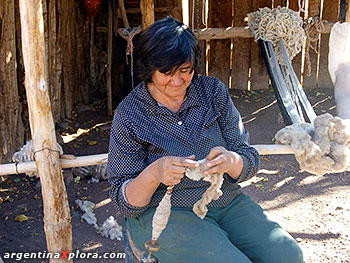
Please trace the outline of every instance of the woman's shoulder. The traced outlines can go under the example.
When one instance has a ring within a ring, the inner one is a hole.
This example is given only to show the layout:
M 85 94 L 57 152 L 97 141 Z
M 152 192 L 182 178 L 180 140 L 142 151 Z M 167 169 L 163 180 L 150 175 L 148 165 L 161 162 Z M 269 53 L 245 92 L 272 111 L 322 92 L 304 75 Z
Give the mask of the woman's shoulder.
M 194 84 L 197 88 L 207 99 L 211 100 L 219 94 L 223 92 L 226 88 L 225 84 L 217 78 L 216 77 L 199 75 L 196 79 L 195 78 Z
M 127 119 L 132 120 L 143 111 L 143 105 L 145 104 L 145 100 L 143 95 L 142 92 L 143 87 L 142 86 L 143 84 L 141 83 L 130 92 L 118 105 L 116 109 L 114 114 L 117 116 L 122 116 L 123 119 Z
M 215 77 L 199 75 L 196 79 L 195 82 L 195 84 L 199 84 L 200 86 L 204 87 L 204 89 L 209 91 L 211 92 L 214 90 L 221 89 L 226 86 L 225 85 L 222 81 Z

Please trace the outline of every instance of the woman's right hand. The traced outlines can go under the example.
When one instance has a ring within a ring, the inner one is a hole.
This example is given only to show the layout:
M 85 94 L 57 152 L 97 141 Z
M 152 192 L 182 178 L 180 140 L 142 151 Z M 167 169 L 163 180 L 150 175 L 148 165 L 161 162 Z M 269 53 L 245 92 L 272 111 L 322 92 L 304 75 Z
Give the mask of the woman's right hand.
M 154 175 L 159 182 L 164 184 L 168 186 L 177 184 L 180 182 L 184 175 L 187 167 L 192 168 L 198 167 L 198 162 L 194 161 L 195 157 L 194 155 L 186 157 L 166 156 L 161 158 L 154 162 L 155 167 L 157 172 Z

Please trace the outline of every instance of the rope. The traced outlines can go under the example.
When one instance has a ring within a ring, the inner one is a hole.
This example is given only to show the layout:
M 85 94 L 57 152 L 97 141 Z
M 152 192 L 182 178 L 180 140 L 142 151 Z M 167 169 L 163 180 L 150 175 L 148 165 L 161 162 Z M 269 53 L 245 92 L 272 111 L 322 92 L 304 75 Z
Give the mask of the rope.
M 309 51 L 310 53 L 310 48 L 317 54 L 319 54 L 319 49 L 318 51 L 317 44 L 319 39 L 319 35 L 325 28 L 324 22 L 328 22 L 319 18 L 321 17 L 312 17 L 308 19 L 307 19 L 304 24 L 304 28 L 306 36 L 306 44 L 305 55 L 306 53 L 307 76 L 311 76 L 311 63 L 310 56 Z
M 58 150 L 51 149 L 47 147 L 45 147 L 41 149 L 33 152 L 34 160 L 35 158 L 35 154 L 42 151 L 47 150 L 52 152 L 56 152 L 59 153 L 60 156 L 60 151 Z
M 299 14 L 299 13 L 285 7 L 280 7 L 271 9 L 266 7 L 265 8 L 261 8 L 257 11 L 248 14 L 248 25 L 254 36 L 256 41 L 260 39 L 265 41 L 269 41 L 273 44 L 278 62 L 281 64 L 285 64 L 282 52 L 279 48 L 279 41 L 282 37 L 284 43 L 285 43 L 288 56 L 291 60 L 301 51 L 305 35 L 303 27 L 303 21 Z
M 128 55 L 130 55 L 131 63 L 131 68 L 130 70 L 132 82 L 132 89 L 134 89 L 134 82 L 133 59 L 133 52 L 134 48 L 133 41 L 134 36 L 138 34 L 142 31 L 142 26 L 138 26 L 138 27 L 131 29 L 131 32 L 129 28 L 120 28 L 117 30 L 118 34 L 122 37 L 127 41 L 126 54 L 126 63 L 129 64 L 128 59 Z

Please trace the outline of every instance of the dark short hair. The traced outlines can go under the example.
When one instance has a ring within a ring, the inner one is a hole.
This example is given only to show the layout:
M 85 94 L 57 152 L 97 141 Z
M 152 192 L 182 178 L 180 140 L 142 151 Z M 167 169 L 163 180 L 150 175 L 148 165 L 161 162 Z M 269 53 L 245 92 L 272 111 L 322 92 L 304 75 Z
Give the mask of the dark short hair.
M 200 49 L 197 41 L 191 30 L 181 22 L 171 17 L 167 17 L 157 21 L 148 27 L 142 34 L 139 41 L 139 55 L 140 55 L 138 63 L 139 69 L 139 75 L 142 80 L 146 82 L 151 82 L 153 71 L 158 70 L 163 73 L 174 71 L 174 72 L 182 65 L 187 62 L 191 62 L 196 77 L 199 71 L 200 61 Z

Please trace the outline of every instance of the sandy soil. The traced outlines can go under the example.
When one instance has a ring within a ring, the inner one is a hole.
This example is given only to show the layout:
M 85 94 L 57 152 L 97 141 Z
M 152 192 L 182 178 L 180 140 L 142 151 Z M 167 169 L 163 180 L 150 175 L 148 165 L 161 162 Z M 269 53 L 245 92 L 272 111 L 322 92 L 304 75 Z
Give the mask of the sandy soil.
M 322 176 L 316 176 L 299 170 L 299 166 L 292 155 L 275 155 L 273 156 L 261 156 L 261 169 L 257 175 L 249 181 L 242 184 L 243 191 L 251 196 L 264 208 L 288 231 L 293 235 L 303 249 L 306 263 L 350 263 L 350 202 L 350 173 L 329 174 Z M 5 253 L 18 252 L 46 252 L 46 245 L 43 227 L 43 217 L 41 191 L 38 178 L 32 178 L 22 175 L 0 177 L 0 256 L 4 258 Z M 76 207 L 74 200 L 79 199 L 91 201 L 99 205 L 95 210 L 99 225 L 110 215 L 116 216 L 121 224 L 121 219 L 117 216 L 108 196 L 109 184 L 105 181 L 94 183 L 89 179 L 73 180 L 70 168 L 64 171 L 71 210 L 73 231 L 73 250 L 86 253 L 90 252 L 103 253 L 120 253 L 124 252 L 122 241 L 112 240 L 99 236 L 93 228 L 81 219 L 82 212 Z M 279 111 L 273 92 L 269 90 L 260 92 L 232 92 L 232 97 L 241 114 L 246 127 L 250 134 L 252 144 L 273 143 L 273 135 L 284 126 L 279 117 Z M 64 151 L 68 154 L 83 155 L 106 152 L 108 147 L 109 127 L 111 119 L 103 115 L 103 106 L 97 101 L 88 108 L 80 107 L 76 112 L 76 118 L 70 121 L 63 122 L 58 126 L 59 133 L 77 131 L 78 128 L 90 129 L 87 133 L 64 145 Z M 327 112 L 335 114 L 335 105 L 331 89 L 321 90 L 315 89 L 307 92 L 308 97 L 318 115 Z M 76 259 L 75 262 L 123 262 L 123 260 L 111 259 L 96 260 Z M 15 260 L 4 259 L 4 262 L 48 262 L 48 260 L 31 260 L 27 259 Z M 29 220 L 22 222 L 16 222 L 15 218 L 19 215 L 26 215 Z M 96 124 L 103 124 L 97 127 L 93 128 Z

